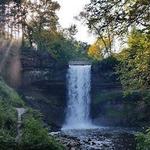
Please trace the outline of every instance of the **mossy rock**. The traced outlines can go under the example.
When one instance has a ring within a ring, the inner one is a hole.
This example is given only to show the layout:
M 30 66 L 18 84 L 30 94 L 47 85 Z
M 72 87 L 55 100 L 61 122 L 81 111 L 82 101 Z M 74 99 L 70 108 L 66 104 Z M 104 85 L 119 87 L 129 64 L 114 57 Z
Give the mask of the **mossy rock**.
M 121 90 L 118 90 L 114 91 L 102 91 L 96 92 L 94 96 L 93 97 L 93 103 L 96 104 L 103 102 L 114 101 L 115 100 L 119 101 L 123 99 L 123 94 Z

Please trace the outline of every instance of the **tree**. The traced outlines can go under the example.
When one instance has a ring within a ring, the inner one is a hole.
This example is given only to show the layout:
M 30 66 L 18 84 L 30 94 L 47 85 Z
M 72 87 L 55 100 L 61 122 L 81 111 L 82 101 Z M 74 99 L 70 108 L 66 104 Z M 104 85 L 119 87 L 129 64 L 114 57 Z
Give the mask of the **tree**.
M 109 31 L 114 33 L 118 35 L 128 32 L 128 28 L 129 28 L 134 25 L 134 26 L 141 27 L 144 32 L 149 31 L 150 27 L 149 17 L 150 15 L 150 1 L 148 0 L 127 0 L 123 1 L 119 0 L 111 1 L 113 0 L 92 0 L 90 4 L 86 5 L 86 6 L 83 12 L 81 12 L 81 17 L 83 17 L 87 24 L 90 29 L 95 31 L 96 32 L 97 30 L 97 34 L 102 34 L 102 35 Z M 110 30 L 107 29 L 109 28 Z
M 93 32 L 94 32 L 103 43 L 103 44 L 105 47 L 105 51 L 109 53 L 111 53 L 112 44 L 112 40 L 114 36 L 113 34 L 113 30 L 112 25 L 109 20 L 110 20 L 109 16 L 107 14 L 104 10 L 102 10 L 104 6 L 103 5 L 107 5 L 108 8 L 109 3 L 104 3 L 104 4 L 100 1 L 99 3 L 94 2 L 96 1 L 91 1 L 91 3 L 85 7 L 84 11 L 80 13 L 81 20 L 82 18 L 88 26 L 89 30 Z M 105 40 L 106 39 L 108 39 L 109 43 L 109 48 Z M 102 28 L 106 27 L 105 28 L 105 29 Z
M 130 91 L 128 90 L 135 89 L 145 89 L 150 87 L 150 35 L 134 29 L 129 36 L 128 41 L 128 48 L 123 49 L 123 50 L 119 55 L 121 63 L 120 64 L 118 67 L 118 72 L 120 76 L 120 79 L 125 90 Z
M 60 7 L 58 3 L 50 0 L 41 0 L 36 3 L 31 1 L 23 2 L 22 5 L 26 7 L 25 10 L 28 11 L 28 12 L 23 20 L 22 24 L 24 24 L 24 29 L 23 29 L 26 36 L 29 41 L 31 47 L 34 41 L 35 43 L 37 36 L 39 37 L 42 36 L 43 29 L 44 30 L 46 30 L 50 32 L 50 33 L 55 32 L 56 32 L 57 28 L 56 26 L 58 23 L 58 18 L 56 14 L 56 10 Z
M 104 39 L 102 40 L 100 37 L 99 39 L 97 39 L 95 43 L 90 46 L 88 50 L 88 55 L 92 58 L 96 60 L 98 60 L 102 59 L 106 56 L 108 56 L 112 54 L 107 52 L 106 51 L 107 47 L 110 47 L 110 44 L 109 39 L 104 38 L 106 39 Z M 104 40 L 105 41 L 105 45 L 103 41 Z
M 50 0 L 42 0 L 34 2 L 30 0 L 8 0 L 6 1 L 2 1 L 0 4 L 1 7 L 0 22 L 3 26 L 8 25 L 7 29 L 11 29 L 11 33 L 9 33 L 12 37 L 13 30 L 16 30 L 18 27 L 18 31 L 19 33 L 22 28 L 22 41 L 28 40 L 31 46 L 34 41 L 33 33 L 35 32 L 39 32 L 39 34 L 42 29 L 52 30 L 55 31 L 57 27 L 56 26 L 58 22 L 58 18 L 56 14 L 56 10 L 60 7 L 58 3 Z M 5 31 L 4 27 L 0 29 L 3 31 Z M 5 20 L 5 24 L 4 22 Z
M 115 1 L 109 0 L 92 0 L 89 4 L 85 6 L 84 10 L 80 13 L 80 16 L 88 26 L 89 30 L 93 32 L 100 38 L 101 38 L 105 46 L 106 46 L 105 39 L 104 41 L 105 38 L 109 39 L 110 44 L 110 47 L 107 47 L 106 51 L 110 52 L 111 50 L 113 40 L 115 36 L 119 36 L 126 35 L 133 26 L 136 26 L 137 28 L 141 28 L 144 33 L 148 33 L 150 29 L 150 20 L 149 22 L 150 16 L 150 1 L 148 0 L 113 0 Z
M 18 23 L 20 19 L 20 15 L 17 19 L 18 14 L 20 14 L 20 10 L 19 8 L 21 7 L 19 7 L 21 3 L 21 0 L 1 0 L 0 3 L 0 30 L 1 36 L 6 37 L 4 38 L 9 38 L 13 36 L 14 36 L 14 37 L 18 35 L 15 35 L 15 34 L 17 30 L 19 31 L 18 29 L 19 27 L 17 23 L 17 21 Z

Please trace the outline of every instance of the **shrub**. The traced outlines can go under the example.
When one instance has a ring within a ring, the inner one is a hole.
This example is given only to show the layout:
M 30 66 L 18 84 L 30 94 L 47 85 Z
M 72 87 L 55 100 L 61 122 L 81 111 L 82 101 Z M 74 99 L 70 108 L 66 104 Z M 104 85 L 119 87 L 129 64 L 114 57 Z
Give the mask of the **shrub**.
M 137 145 L 137 150 L 149 150 L 150 148 L 150 128 L 146 130 L 145 133 L 143 133 L 141 132 L 136 135 Z
M 23 132 L 22 136 L 21 145 L 23 150 L 31 150 L 29 149 L 36 150 L 46 150 L 44 149 L 51 150 L 61 150 L 64 148 L 56 142 L 52 137 L 48 135 L 48 131 L 45 127 L 44 129 L 43 126 L 41 122 L 41 121 L 36 119 L 31 116 L 26 118 L 25 117 L 23 125 L 24 129 L 23 127 Z

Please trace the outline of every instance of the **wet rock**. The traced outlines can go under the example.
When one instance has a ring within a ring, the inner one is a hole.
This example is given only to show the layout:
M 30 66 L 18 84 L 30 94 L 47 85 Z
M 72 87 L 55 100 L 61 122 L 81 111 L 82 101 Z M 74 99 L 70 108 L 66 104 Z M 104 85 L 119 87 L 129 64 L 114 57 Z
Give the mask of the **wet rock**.
M 104 143 L 103 146 L 105 147 L 109 147 L 109 145 Z
M 134 150 L 136 149 L 136 145 L 134 137 L 134 135 L 127 131 L 122 130 L 118 129 L 110 128 L 109 129 L 99 130 L 92 130 L 88 131 L 84 130 L 78 131 L 71 131 L 71 135 L 70 132 L 62 133 L 55 135 L 56 139 L 66 147 L 66 150 Z
M 91 144 L 93 145 L 97 144 L 96 143 L 92 141 Z

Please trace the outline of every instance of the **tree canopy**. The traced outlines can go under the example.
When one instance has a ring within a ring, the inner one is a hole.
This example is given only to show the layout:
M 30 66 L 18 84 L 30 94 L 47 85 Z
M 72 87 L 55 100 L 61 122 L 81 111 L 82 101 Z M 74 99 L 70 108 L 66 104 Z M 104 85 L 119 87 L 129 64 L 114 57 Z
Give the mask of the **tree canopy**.
M 108 56 L 112 54 L 110 52 L 109 54 L 106 50 L 109 46 L 110 48 L 110 44 L 109 39 L 104 38 L 106 39 L 104 39 L 103 40 L 101 38 L 100 38 L 96 40 L 97 41 L 93 43 L 88 49 L 88 53 L 89 57 L 93 58 L 91 59 L 99 60 L 103 59 L 107 54 Z M 105 41 L 105 45 L 103 41 Z
M 126 1 L 118 0 L 113 0 L 115 1 L 109 0 L 92 0 L 89 4 L 85 6 L 85 8 L 81 14 L 81 15 L 87 24 L 89 28 L 99 35 L 100 34 L 104 36 L 109 34 L 112 32 L 115 34 L 119 34 L 127 33 L 129 28 L 132 26 L 136 26 L 140 28 L 142 28 L 142 30 L 146 32 L 149 31 L 150 27 L 150 21 L 149 23 L 150 17 L 150 1 L 148 0 L 124 0 Z
M 80 17 L 84 22 L 84 23 L 88 25 L 89 30 L 97 35 L 103 42 L 107 48 L 106 51 L 111 52 L 114 39 L 115 36 L 123 37 L 123 35 L 127 35 L 130 32 L 131 28 L 135 27 L 141 29 L 143 33 L 148 33 L 150 30 L 150 1 L 148 0 L 113 0 L 115 1 L 109 0 L 91 0 L 91 2 L 85 6 L 84 10 L 80 13 Z M 107 47 L 105 42 L 105 38 L 109 39 L 110 45 L 109 43 L 109 47 Z
M 150 35 L 134 29 L 131 33 L 128 38 L 128 48 L 123 49 L 121 53 L 119 54 L 119 58 L 121 62 L 119 67 L 118 68 L 118 73 L 120 74 L 120 78 L 123 86 L 126 90 L 134 89 L 138 89 L 149 88 L 150 86 Z

